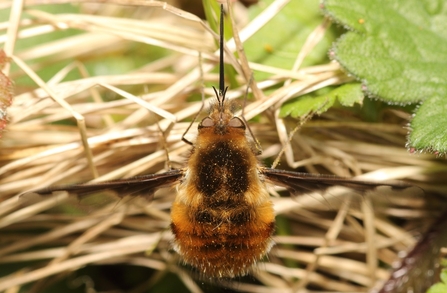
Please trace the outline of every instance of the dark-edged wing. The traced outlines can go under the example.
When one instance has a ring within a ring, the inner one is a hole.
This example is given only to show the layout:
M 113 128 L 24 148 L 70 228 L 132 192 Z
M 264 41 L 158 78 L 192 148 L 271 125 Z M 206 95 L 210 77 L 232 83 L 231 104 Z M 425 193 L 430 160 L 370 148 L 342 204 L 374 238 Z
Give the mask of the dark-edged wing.
M 124 179 L 119 179 L 110 181 L 91 183 L 62 186 L 52 186 L 40 189 L 28 191 L 24 194 L 50 195 L 56 192 L 63 191 L 76 195 L 80 198 L 87 195 L 103 191 L 111 191 L 121 198 L 128 196 L 140 196 L 150 200 L 156 190 L 160 188 L 176 184 L 182 177 L 184 173 L 184 170 L 172 170 L 164 173 L 145 175 Z
M 375 181 L 365 181 L 341 177 L 329 175 L 324 175 L 307 173 L 303 173 L 281 170 L 262 167 L 259 168 L 260 172 L 267 181 L 276 185 L 282 186 L 293 192 L 293 193 L 300 194 L 308 193 L 314 191 L 323 191 L 332 186 L 343 186 L 357 191 L 362 192 L 374 189 L 380 186 L 387 186 L 393 189 L 402 190 L 414 186 L 399 182 Z

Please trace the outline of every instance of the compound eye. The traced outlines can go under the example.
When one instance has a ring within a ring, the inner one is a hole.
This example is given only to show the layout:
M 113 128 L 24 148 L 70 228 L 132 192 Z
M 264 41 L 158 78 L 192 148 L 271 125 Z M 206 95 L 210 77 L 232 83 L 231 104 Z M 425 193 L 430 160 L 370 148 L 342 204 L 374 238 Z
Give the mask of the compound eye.
M 239 118 L 237 117 L 233 117 L 229 122 L 228 126 L 235 128 L 240 128 L 245 129 L 245 125 L 243 121 Z
M 209 117 L 207 117 L 203 119 L 199 125 L 199 128 L 206 127 L 213 127 L 214 125 L 214 121 Z

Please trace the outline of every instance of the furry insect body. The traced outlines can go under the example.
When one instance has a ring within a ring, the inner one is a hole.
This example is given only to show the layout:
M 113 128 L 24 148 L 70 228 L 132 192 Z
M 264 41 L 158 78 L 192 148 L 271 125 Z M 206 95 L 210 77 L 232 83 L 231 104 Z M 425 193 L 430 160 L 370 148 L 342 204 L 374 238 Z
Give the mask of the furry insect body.
M 230 104 L 221 93 L 216 104 L 212 106 L 211 114 L 200 122 L 198 136 L 191 153 L 183 182 L 178 187 L 178 193 L 171 210 L 172 230 L 175 236 L 175 250 L 183 257 L 184 261 L 197 268 L 208 277 L 233 277 L 247 274 L 252 266 L 266 255 L 272 246 L 271 237 L 274 231 L 274 212 L 268 193 L 258 174 L 258 161 L 251 145 L 247 138 L 243 121 L 231 113 Z

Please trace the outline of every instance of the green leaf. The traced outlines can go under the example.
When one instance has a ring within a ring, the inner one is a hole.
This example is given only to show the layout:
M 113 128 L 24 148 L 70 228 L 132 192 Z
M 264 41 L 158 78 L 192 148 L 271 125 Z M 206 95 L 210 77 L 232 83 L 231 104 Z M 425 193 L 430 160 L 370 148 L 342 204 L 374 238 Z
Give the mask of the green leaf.
M 447 144 L 445 120 L 434 109 L 443 107 L 447 102 L 447 6 L 444 1 L 430 0 L 399 0 L 393 1 L 371 0 L 325 0 L 323 4 L 325 14 L 341 23 L 351 31 L 342 36 L 334 46 L 330 54 L 351 74 L 362 81 L 366 93 L 387 102 L 402 105 L 418 102 L 425 101 L 415 116 L 419 118 L 417 123 L 412 122 L 412 132 L 408 145 L 417 149 L 444 152 Z M 424 104 L 429 103 L 438 103 L 430 106 Z M 430 111 L 424 111 L 426 106 Z M 437 115 L 427 116 L 428 113 Z
M 444 127 L 447 125 L 447 102 L 445 98 L 438 96 L 433 96 L 425 101 L 416 111 L 413 119 L 410 124 L 412 130 L 409 137 L 411 142 L 411 146 L 417 150 L 424 149 L 431 151 L 437 151 L 441 153 L 447 152 L 447 133 Z
M 446 285 L 442 283 L 436 283 L 427 290 L 427 293 L 443 293 L 447 292 L 447 285 Z
M 356 1 L 348 0 L 326 0 L 324 4 L 327 14 L 356 31 L 346 33 L 336 44 L 334 50 L 334 58 L 338 61 L 349 71 L 361 79 L 366 79 L 367 90 L 385 100 L 404 104 L 423 100 L 435 94 L 445 95 L 447 90 L 447 6 L 443 10 L 442 2 L 436 1 L 405 0 L 395 1 L 369 0 Z M 438 7 L 435 2 L 439 2 Z
M 364 96 L 361 90 L 361 85 L 357 83 L 343 85 L 325 94 L 315 96 L 314 94 L 303 95 L 287 103 L 281 108 L 280 115 L 282 117 L 291 116 L 295 118 L 302 118 L 313 113 L 320 114 L 326 111 L 334 105 L 337 100 L 343 106 L 351 107 L 356 103 L 362 104 Z
M 441 272 L 441 276 L 439 277 L 441 277 L 441 281 L 445 284 L 447 284 L 447 269 L 443 269 Z

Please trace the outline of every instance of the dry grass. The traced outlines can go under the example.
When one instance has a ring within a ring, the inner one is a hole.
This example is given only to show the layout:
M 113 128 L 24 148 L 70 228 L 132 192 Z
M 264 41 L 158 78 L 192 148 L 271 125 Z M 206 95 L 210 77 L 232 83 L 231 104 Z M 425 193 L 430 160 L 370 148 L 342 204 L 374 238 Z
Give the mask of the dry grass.
M 200 283 L 189 277 L 190 270 L 182 266 L 177 256 L 170 248 L 169 205 L 175 195 L 173 190 L 163 190 L 149 206 L 132 201 L 104 205 L 85 214 L 73 214 L 59 208 L 71 200 L 64 195 L 33 202 L 17 195 L 27 190 L 57 184 L 107 180 L 157 172 L 166 168 L 165 139 L 172 167 L 182 166 L 189 149 L 180 139 L 191 119 L 202 105 L 187 98 L 193 94 L 199 96 L 203 80 L 217 84 L 217 75 L 211 71 L 216 68 L 218 56 L 212 33 L 199 18 L 168 6 L 161 7 L 160 2 L 126 1 L 126 16 L 117 17 L 117 7 L 101 4 L 82 6 L 83 13 L 69 14 L 48 13 L 32 6 L 34 0 L 21 7 L 20 1 L 2 3 L 1 9 L 12 6 L 9 22 L 0 23 L 0 42 L 5 43 L 5 51 L 18 67 L 9 71 L 13 80 L 28 76 L 37 86 L 17 86 L 13 105 L 9 108 L 10 124 L 1 142 L 0 157 L 0 262 L 3 275 L 0 279 L 0 291 L 16 292 L 30 282 L 29 292 L 43 292 L 48 285 L 85 266 L 115 264 L 147 267 L 155 271 L 144 284 L 135 284 L 134 293 L 149 290 L 168 272 L 174 272 L 191 292 L 201 292 Z M 307 44 L 297 55 L 296 68 L 289 71 L 227 58 L 239 74 L 240 89 L 229 89 L 229 98 L 243 97 L 250 68 L 270 73 L 270 77 L 250 84 L 256 99 L 245 108 L 245 119 L 261 116 L 251 127 L 265 150 L 261 158 L 274 160 L 285 144 L 285 158 L 280 167 L 304 167 L 309 172 L 329 172 L 342 176 L 360 175 L 373 180 L 404 179 L 422 187 L 427 192 L 422 195 L 419 189 L 396 194 L 388 190 L 370 195 L 358 205 L 356 195 L 340 188 L 333 188 L 324 196 L 313 194 L 297 198 L 273 197 L 279 220 L 275 246 L 268 260 L 252 273 L 258 282 L 248 282 L 244 279 L 220 284 L 244 292 L 305 292 L 315 290 L 330 292 L 363 292 L 388 276 L 386 265 L 393 264 L 400 252 L 409 248 L 443 208 L 431 194 L 435 192 L 446 194 L 446 163 L 426 155 L 411 155 L 404 147 L 408 114 L 399 110 L 386 110 L 381 123 L 367 123 L 343 109 L 334 110 L 306 122 L 290 142 L 288 136 L 298 122 L 279 119 L 277 110 L 287 100 L 322 87 L 348 80 L 334 63 L 296 70 L 327 28 L 327 23 L 322 23 L 309 38 Z M 133 46 L 148 48 L 146 44 L 164 49 L 164 56 L 119 73 L 90 76 L 84 64 L 90 61 L 109 62 L 106 57 L 118 58 Z M 248 24 L 240 32 L 242 42 L 259 29 L 286 1 L 277 1 L 259 17 Z M 54 30 L 80 29 L 82 33 L 53 40 L 44 37 Z M 66 64 L 46 82 L 38 73 L 52 64 Z M 16 42 L 32 37 L 42 37 L 43 41 L 23 49 L 15 49 Z M 233 53 L 240 45 L 230 41 L 225 48 Z M 262 90 L 283 84 L 266 97 Z M 194 125 L 186 137 L 193 139 L 196 132 Z M 204 90 L 207 97 L 214 96 L 211 88 Z M 67 78 L 70 72 L 77 72 L 78 78 Z M 27 15 L 20 20 L 21 13 L 26 7 Z M 141 20 L 134 15 L 145 15 L 147 19 Z M 203 62 L 200 74 L 199 51 Z M 75 201 L 76 208 L 84 204 Z

